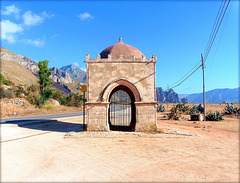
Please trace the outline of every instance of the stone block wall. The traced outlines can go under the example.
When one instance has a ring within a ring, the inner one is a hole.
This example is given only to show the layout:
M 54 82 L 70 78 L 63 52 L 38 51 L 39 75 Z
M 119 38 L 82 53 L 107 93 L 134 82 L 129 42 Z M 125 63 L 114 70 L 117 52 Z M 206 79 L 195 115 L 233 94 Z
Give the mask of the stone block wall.
M 95 62 L 87 63 L 88 83 L 88 102 L 95 102 L 99 101 L 99 96 L 106 86 L 113 81 L 119 79 L 126 79 L 132 83 L 138 88 L 140 93 L 141 93 L 142 101 L 146 102 L 155 101 L 155 63 L 153 62 L 143 63 L 145 62 L 135 63 L 117 62 L 115 63 Z
M 135 131 L 148 132 L 152 132 L 156 130 L 156 120 L 157 116 L 156 109 L 156 103 L 149 103 L 135 102 L 136 106 L 136 124 Z
M 90 131 L 109 131 L 108 122 L 108 102 L 104 102 L 106 103 L 86 103 L 87 109 L 87 130 Z

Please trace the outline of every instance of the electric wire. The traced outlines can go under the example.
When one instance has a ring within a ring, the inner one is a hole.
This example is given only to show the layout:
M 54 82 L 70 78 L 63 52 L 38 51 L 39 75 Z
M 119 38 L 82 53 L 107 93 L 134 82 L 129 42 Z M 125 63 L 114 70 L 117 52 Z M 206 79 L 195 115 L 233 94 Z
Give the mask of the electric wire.
M 180 79 L 176 82 L 170 86 L 170 88 L 176 84 L 178 83 L 184 78 L 195 68 L 200 64 L 201 60 L 191 69 Z
M 220 38 L 217 44 L 216 50 L 214 54 L 213 60 L 208 71 L 208 73 L 206 79 L 207 81 L 210 73 L 210 71 L 215 60 L 216 54 L 218 50 L 219 45 L 221 41 L 224 30 L 226 26 L 226 25 L 229 15 L 232 5 L 231 3 L 231 5 L 227 15 L 226 20 L 223 26 L 222 32 L 221 33 Z
M 179 83 L 176 85 L 170 88 L 172 89 L 180 85 L 181 84 L 187 79 L 201 67 L 203 65 L 199 65 L 194 71 L 183 80 Z
M 229 0 L 227 5 L 225 9 L 225 10 L 223 10 L 227 1 L 228 0 L 225 0 L 224 5 L 222 0 L 222 2 L 219 9 L 217 16 L 215 20 L 214 25 L 209 38 L 208 43 L 205 50 L 204 58 L 204 62 L 205 62 L 208 56 L 214 42 L 217 34 L 221 25 L 223 19 L 225 15 L 227 9 L 231 0 Z M 202 65 L 202 64 L 200 65 L 192 72 L 191 71 L 202 61 L 199 62 L 186 74 L 178 81 L 174 83 L 179 83 L 169 88 L 174 88 L 178 86 L 184 82 L 185 81 L 199 69 Z M 185 79 L 184 77 L 186 77 L 184 76 L 188 75 Z M 191 74 L 187 75 L 189 74 L 188 73 L 192 73 Z M 182 78 L 184 78 L 184 79 L 182 81 Z M 220 16 L 219 14 L 220 11 Z M 222 5 L 223 3 L 223 7 Z M 224 13 L 222 12 L 224 11 Z M 179 82 L 180 81 L 182 82 Z
M 211 51 L 212 46 L 215 40 L 217 34 L 221 25 L 223 19 L 225 15 L 226 11 L 228 8 L 229 4 L 231 0 L 229 0 L 227 5 L 225 9 L 222 17 L 221 18 L 220 23 L 219 23 L 217 28 L 216 33 L 215 33 L 210 45 L 208 50 L 205 56 L 204 57 L 204 63 L 206 61 L 210 51 Z
M 223 1 L 225 0 L 222 0 L 221 4 L 216 17 L 215 20 L 214 25 L 213 25 L 211 33 L 209 37 L 207 45 L 205 50 L 204 55 L 206 55 L 207 51 L 208 50 L 214 34 L 215 34 L 216 28 L 218 24 L 223 11 L 223 9 L 226 3 L 226 0 L 225 1 L 223 6 Z

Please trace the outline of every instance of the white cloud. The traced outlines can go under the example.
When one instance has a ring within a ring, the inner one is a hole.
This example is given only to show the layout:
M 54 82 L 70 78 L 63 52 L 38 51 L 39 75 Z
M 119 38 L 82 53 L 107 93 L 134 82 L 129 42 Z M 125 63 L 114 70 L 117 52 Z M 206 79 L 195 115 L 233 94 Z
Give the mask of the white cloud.
M 53 17 L 54 16 L 56 15 L 52 14 L 47 14 L 45 11 L 40 14 L 41 15 L 34 14 L 34 13 L 30 11 L 26 11 L 22 16 L 24 24 L 24 25 L 28 26 L 32 26 L 40 24 L 44 21 L 45 18 L 49 18 L 48 19 Z
M 82 20 L 92 19 L 95 17 L 90 14 L 91 13 L 86 12 L 85 13 L 79 14 L 78 17 Z
M 49 19 L 55 16 L 55 14 L 48 14 L 44 11 L 43 13 L 42 11 L 42 17 L 44 18 L 48 18 Z
M 82 70 L 86 72 L 86 67 L 81 67 L 83 68 L 79 68 Z
M 9 43 L 21 42 L 22 43 L 28 44 L 39 47 L 43 47 L 45 44 L 45 37 L 43 40 L 39 39 L 32 39 L 28 38 L 20 39 L 19 40 L 18 35 L 21 31 L 22 34 L 26 29 L 28 29 L 32 26 L 40 24 L 46 19 L 49 19 L 56 15 L 54 14 L 49 14 L 44 11 L 40 14 L 36 14 L 31 11 L 26 11 L 21 17 L 22 19 L 22 23 L 15 23 L 9 20 L 4 20 L 0 21 L 1 27 L 1 40 L 5 40 Z M 20 9 L 14 5 L 10 5 L 12 6 L 7 6 L 3 7 L 2 12 L 3 15 L 14 15 L 19 17 Z
M 16 34 L 24 30 L 23 29 L 23 28 L 21 24 L 16 24 L 8 20 L 2 20 L 1 23 L 1 39 L 6 40 L 10 43 L 12 43 L 16 42 Z
M 40 16 L 31 12 L 32 11 L 28 11 L 24 13 L 22 17 L 23 19 L 24 25 L 31 26 L 36 25 L 42 23 L 44 19 L 42 19 L 44 18 Z
M 24 40 L 20 40 L 20 42 L 24 42 L 23 43 L 32 45 L 38 47 L 43 47 L 45 44 L 46 43 L 42 40 L 38 39 L 34 40 L 30 39 L 22 39 Z
M 74 62 L 73 65 L 77 67 L 80 65 L 76 62 Z
M 14 5 L 7 6 L 3 6 L 2 13 L 4 15 L 8 15 L 6 16 L 13 15 L 17 18 L 19 18 L 19 15 L 20 9 L 13 4 Z

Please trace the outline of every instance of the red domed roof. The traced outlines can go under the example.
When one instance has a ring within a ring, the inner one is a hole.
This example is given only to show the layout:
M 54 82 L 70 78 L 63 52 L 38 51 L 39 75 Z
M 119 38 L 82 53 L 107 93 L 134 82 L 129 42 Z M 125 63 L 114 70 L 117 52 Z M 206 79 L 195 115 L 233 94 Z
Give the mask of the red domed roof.
M 123 55 L 123 58 L 126 59 L 131 59 L 133 54 L 135 57 L 136 58 L 142 58 L 142 56 L 143 54 L 136 48 L 132 46 L 126 44 L 122 42 L 122 38 L 120 38 L 118 43 L 108 47 L 101 52 L 100 54 L 101 58 L 108 58 L 108 54 L 112 54 L 111 55 L 113 59 L 117 59 L 120 58 L 120 55 Z

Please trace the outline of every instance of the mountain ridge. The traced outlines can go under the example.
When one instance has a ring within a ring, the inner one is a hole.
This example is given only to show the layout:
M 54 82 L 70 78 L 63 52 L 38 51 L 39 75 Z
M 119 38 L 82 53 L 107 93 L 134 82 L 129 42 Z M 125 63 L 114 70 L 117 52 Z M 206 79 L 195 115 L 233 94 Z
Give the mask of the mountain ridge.
M 206 93 L 205 91 L 206 103 L 220 103 L 224 102 L 233 103 L 239 103 L 239 95 L 240 87 L 238 88 L 219 88 L 207 91 Z M 179 94 L 180 97 L 185 96 L 188 100 L 189 103 L 202 103 L 203 101 L 203 94 L 201 93 L 195 93 L 191 94 Z
M 86 72 L 81 69 L 80 69 L 73 64 L 69 64 L 71 65 L 64 66 L 60 68 L 62 70 L 68 73 L 75 83 L 86 83 Z
M 165 91 L 160 87 L 156 87 L 156 98 L 157 102 L 162 103 L 167 103 L 165 102 L 174 103 L 184 103 L 188 102 L 186 98 L 182 98 L 182 100 L 177 93 L 172 89 L 171 88 L 168 92 L 167 90 Z

